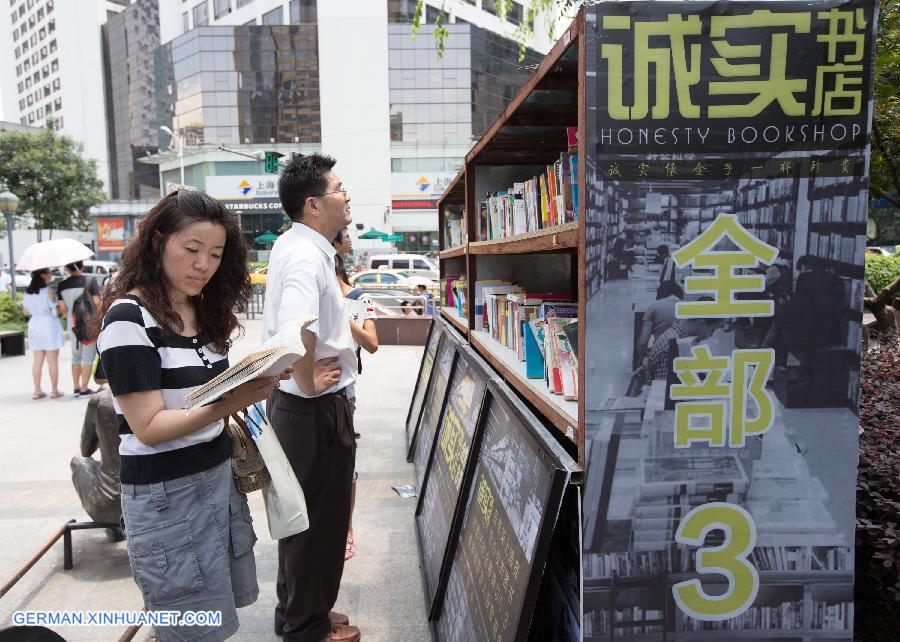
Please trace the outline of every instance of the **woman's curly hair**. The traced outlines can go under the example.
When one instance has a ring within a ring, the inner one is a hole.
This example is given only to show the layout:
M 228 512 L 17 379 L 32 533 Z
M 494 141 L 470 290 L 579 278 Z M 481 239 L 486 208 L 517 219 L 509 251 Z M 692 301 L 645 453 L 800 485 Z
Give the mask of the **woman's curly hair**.
M 208 222 L 223 226 L 226 233 L 226 240 L 220 265 L 199 296 L 191 297 L 195 308 L 197 332 L 207 344 L 213 345 L 217 352 L 224 354 L 230 347 L 232 333 L 244 330 L 237 320 L 237 313 L 245 311 L 252 289 L 249 280 L 246 246 L 241 233 L 238 216 L 230 211 L 219 201 L 200 191 L 182 189 L 165 196 L 139 221 L 137 234 L 129 241 L 122 258 L 122 267 L 112 281 L 108 292 L 104 293 L 100 313 L 94 317 L 98 327 L 112 302 L 136 288 L 141 294 L 141 302 L 161 327 L 178 335 L 183 331 L 183 322 L 171 305 L 162 263 L 163 250 L 171 235 L 195 223 Z

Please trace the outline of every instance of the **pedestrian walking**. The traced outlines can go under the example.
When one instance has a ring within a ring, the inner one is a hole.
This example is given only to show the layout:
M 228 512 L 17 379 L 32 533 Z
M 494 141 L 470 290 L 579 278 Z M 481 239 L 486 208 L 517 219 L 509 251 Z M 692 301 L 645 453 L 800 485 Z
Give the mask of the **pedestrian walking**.
M 245 309 L 250 293 L 245 247 L 237 217 L 219 202 L 199 191 L 181 190 L 163 197 L 140 222 L 138 233 L 125 248 L 121 271 L 101 303 L 102 325 L 98 341 L 119 424 L 122 509 L 132 572 L 149 611 L 213 611 L 222 614 L 218 626 L 156 625 L 156 640 L 224 640 L 237 632 L 239 624 L 236 609 L 256 602 L 258 591 L 253 545 L 256 541 L 246 497 L 235 489 L 231 467 L 232 442 L 221 419 L 267 397 L 280 378 L 268 377 L 242 384 L 226 397 L 186 415 L 182 407 L 185 396 L 226 369 L 231 336 L 240 328 L 235 312 Z
M 361 290 L 350 285 L 344 259 L 352 250 L 352 240 L 349 235 L 349 230 L 345 227 L 338 233 L 332 244 L 336 250 L 335 261 L 336 273 L 342 293 L 346 300 L 354 349 L 357 359 L 357 375 L 362 373 L 361 349 L 365 348 L 368 353 L 373 354 L 378 348 L 377 329 L 375 323 L 376 316 L 373 300 Z M 351 495 L 350 521 L 344 555 L 345 562 L 355 556 L 356 546 L 352 517 L 355 505 L 356 485 L 358 474 L 354 467 Z M 354 397 L 350 401 L 351 410 L 355 420 L 356 401 Z M 354 438 L 359 440 L 360 434 L 354 430 Z M 357 304 L 350 303 L 358 300 Z
M 91 322 L 90 318 L 100 306 L 100 289 L 96 280 L 83 274 L 83 261 L 66 264 L 65 268 L 69 276 L 58 284 L 58 289 L 60 310 L 66 318 L 67 328 L 72 349 L 72 363 L 71 367 L 74 386 L 73 395 L 78 396 L 90 396 L 95 392 L 89 387 L 91 372 L 96 354 L 96 337 L 82 331 Z M 82 326 L 76 332 L 76 325 Z M 76 321 L 76 315 L 80 317 Z
M 64 346 L 64 338 L 57 314 L 57 299 L 49 284 L 53 279 L 50 269 L 42 269 L 31 272 L 32 280 L 25 292 L 24 301 L 25 314 L 29 317 L 28 326 L 28 334 L 29 346 L 33 353 L 33 363 L 32 370 L 34 391 L 32 399 L 42 399 L 48 395 L 42 391 L 42 377 L 43 365 L 46 359 L 51 383 L 51 398 L 58 398 L 64 396 L 58 389 L 58 364 L 59 350 Z
M 350 399 L 355 396 L 353 385 L 357 361 L 352 345 L 351 332 L 335 270 L 335 248 L 330 243 L 350 221 L 350 198 L 334 170 L 334 158 L 314 154 L 295 158 L 286 167 L 279 181 L 279 196 L 284 210 L 294 223 L 273 245 L 268 269 L 263 319 L 263 339 L 273 336 L 285 323 L 311 316 L 318 318 L 302 335 L 309 356 L 295 365 L 293 377 L 272 393 L 268 406 L 269 419 L 306 495 L 310 527 L 305 532 L 280 540 L 274 630 L 286 640 L 309 642 L 325 639 L 351 642 L 360 639 L 359 630 L 343 615 L 332 612 L 340 586 L 350 514 L 351 487 L 356 448 Z

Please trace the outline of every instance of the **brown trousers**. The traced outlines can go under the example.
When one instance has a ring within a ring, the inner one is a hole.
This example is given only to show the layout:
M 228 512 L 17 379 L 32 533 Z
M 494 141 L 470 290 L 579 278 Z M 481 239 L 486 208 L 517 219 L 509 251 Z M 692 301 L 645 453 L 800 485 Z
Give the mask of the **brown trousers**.
M 356 444 L 353 435 L 353 419 L 348 399 L 339 393 L 308 399 L 275 390 L 268 403 L 268 415 L 273 428 L 305 494 L 310 526 L 305 532 L 278 541 L 279 562 L 276 588 L 278 600 L 275 617 L 275 629 L 281 628 L 285 641 L 308 642 L 321 640 L 329 634 L 331 627 L 328 615 L 337 600 L 344 564 L 344 554 L 349 524 L 352 477 L 355 465 Z

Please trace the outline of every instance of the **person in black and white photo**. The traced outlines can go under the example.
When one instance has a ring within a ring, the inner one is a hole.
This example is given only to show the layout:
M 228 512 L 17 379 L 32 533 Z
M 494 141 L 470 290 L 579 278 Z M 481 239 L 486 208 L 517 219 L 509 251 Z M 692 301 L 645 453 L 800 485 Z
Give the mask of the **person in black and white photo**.
M 335 249 L 331 242 L 351 220 L 348 195 L 333 167 L 336 161 L 331 157 L 314 154 L 293 159 L 286 167 L 279 181 L 279 196 L 284 210 L 294 223 L 275 243 L 270 256 L 263 316 L 263 340 L 275 335 L 284 324 L 311 316 L 318 318 L 301 335 L 308 355 L 295 365 L 292 377 L 273 393 L 268 403 L 268 416 L 306 496 L 310 528 L 305 532 L 280 540 L 274 631 L 288 641 L 309 642 L 326 639 L 354 642 L 361 636 L 357 627 L 349 625 L 347 617 L 332 611 L 340 587 L 350 515 L 352 479 L 356 452 L 351 405 L 357 362 L 341 290 L 335 275 Z

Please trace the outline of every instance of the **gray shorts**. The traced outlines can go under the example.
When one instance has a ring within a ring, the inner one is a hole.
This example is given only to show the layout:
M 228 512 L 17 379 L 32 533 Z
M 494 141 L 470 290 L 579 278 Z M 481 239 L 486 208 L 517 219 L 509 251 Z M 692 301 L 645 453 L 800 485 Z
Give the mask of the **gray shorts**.
M 73 332 L 69 332 L 70 338 L 72 345 L 72 365 L 92 365 L 97 353 L 96 342 L 85 344 L 77 340 Z
M 166 482 L 140 485 L 122 484 L 122 503 L 129 559 L 133 576 L 141 591 L 148 611 L 221 611 L 221 626 L 156 626 L 155 630 L 158 642 L 193 640 L 224 640 L 235 633 L 239 626 L 236 609 L 254 603 L 259 593 L 253 549 L 256 539 L 246 498 L 234 487 L 230 459 L 212 469 Z

